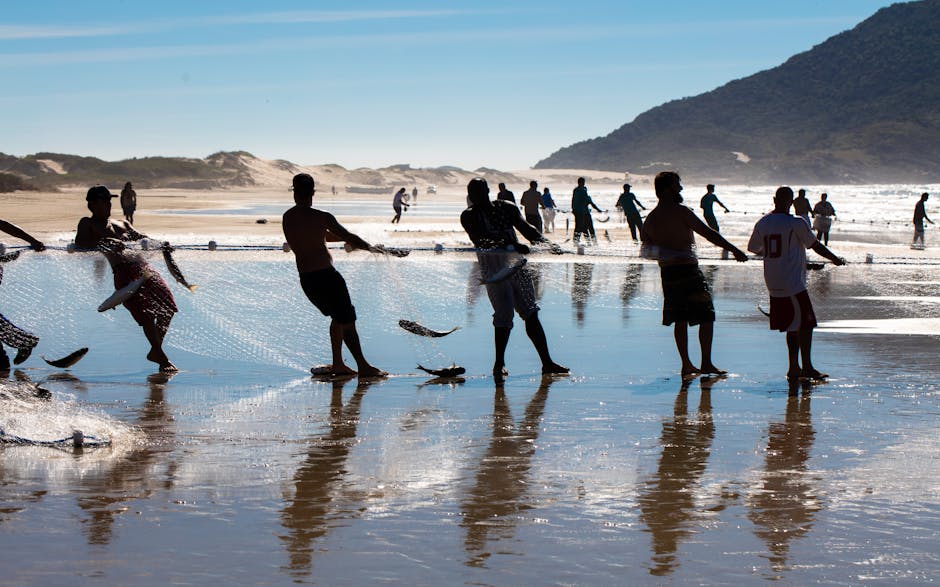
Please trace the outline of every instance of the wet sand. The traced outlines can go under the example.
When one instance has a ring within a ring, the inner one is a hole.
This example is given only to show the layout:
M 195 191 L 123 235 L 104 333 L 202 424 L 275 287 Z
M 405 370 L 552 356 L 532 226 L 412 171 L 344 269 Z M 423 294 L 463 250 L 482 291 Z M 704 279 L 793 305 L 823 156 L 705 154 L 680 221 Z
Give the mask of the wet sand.
M 816 364 L 833 375 L 828 383 L 791 391 L 784 380 L 786 346 L 755 307 L 766 300 L 758 263 L 705 262 L 717 306 L 715 362 L 732 372 L 727 378 L 680 380 L 671 329 L 662 326 L 657 267 L 612 256 L 530 256 L 546 330 L 555 359 L 572 367 L 572 376 L 544 381 L 520 323 L 510 339 L 507 384 L 499 391 L 487 374 L 492 360 L 491 308 L 474 279 L 471 255 L 416 253 L 405 259 L 339 254 L 336 261 L 351 287 L 367 357 L 395 375 L 377 382 L 311 380 L 305 369 L 327 359 L 326 321 L 301 296 L 289 255 L 277 252 L 178 252 L 178 262 L 199 290 L 193 295 L 172 284 L 180 309 L 167 341 L 168 352 L 183 371 L 170 378 L 153 375 L 142 336 L 124 309 L 99 315 L 93 308 L 110 292 L 110 271 L 93 257 L 52 251 L 5 266 L 3 314 L 41 335 L 40 347 L 3 389 L 31 390 L 28 380 L 53 392 L 51 400 L 1 398 L 3 428 L 52 438 L 77 426 L 114 439 L 114 447 L 82 451 L 20 446 L 0 446 L 0 585 L 47 584 L 365 584 L 719 584 L 782 581 L 788 584 L 922 583 L 940 571 L 934 540 L 940 525 L 936 424 L 940 407 L 936 378 L 937 333 L 899 334 L 895 329 L 839 330 L 845 320 L 940 320 L 934 267 L 922 263 L 858 264 L 811 273 L 810 292 L 823 325 L 815 337 Z M 453 361 L 468 368 L 462 382 L 434 383 L 414 365 L 447 366 Z M 62 356 L 81 345 L 93 350 L 68 372 L 47 367 L 37 355 Z M 417 338 L 396 326 L 401 317 L 457 333 L 441 339 Z

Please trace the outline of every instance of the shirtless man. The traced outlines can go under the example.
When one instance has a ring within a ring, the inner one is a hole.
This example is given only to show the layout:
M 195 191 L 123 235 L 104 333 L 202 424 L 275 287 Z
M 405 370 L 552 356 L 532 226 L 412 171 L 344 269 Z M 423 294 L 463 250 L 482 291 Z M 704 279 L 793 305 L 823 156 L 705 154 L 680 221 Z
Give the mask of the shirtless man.
M 172 294 L 165 281 L 142 256 L 127 250 L 123 242 L 140 240 L 146 236 L 137 232 L 127 221 L 110 219 L 112 195 L 105 186 L 98 185 L 89 189 L 86 194 L 86 204 L 92 216 L 80 219 L 75 238 L 75 245 L 77 250 L 98 250 L 104 254 L 112 268 L 115 289 L 119 289 L 142 277 L 147 277 L 136 294 L 123 303 L 134 319 L 141 327 L 152 347 L 145 358 L 157 364 L 162 372 L 174 372 L 178 370 L 164 352 L 162 345 L 173 316 L 178 310 Z
M 484 279 L 505 268 L 511 255 L 528 253 L 528 247 L 518 242 L 516 229 L 531 242 L 548 244 L 554 253 L 561 253 L 560 248 L 552 244 L 532 226 L 523 220 L 518 208 L 512 203 L 504 200 L 489 201 L 489 186 L 484 178 L 474 178 L 467 185 L 469 207 L 461 214 L 461 223 L 477 250 L 477 254 Z M 550 354 L 545 333 L 538 316 L 539 307 L 536 302 L 532 278 L 523 267 L 509 278 L 499 282 L 486 285 L 487 293 L 494 310 L 493 321 L 495 336 L 495 359 L 493 369 L 494 379 L 498 385 L 502 384 L 506 375 L 505 367 L 505 353 L 513 324 L 514 309 L 524 321 L 527 334 L 541 359 L 543 375 L 555 375 L 566 374 L 569 370 L 553 361 Z
M 845 260 L 835 255 L 815 237 L 802 218 L 790 215 L 789 210 L 794 199 L 792 188 L 784 186 L 778 188 L 774 197 L 774 210 L 760 219 L 755 226 L 748 245 L 748 250 L 764 257 L 764 275 L 770 298 L 770 328 L 786 333 L 789 363 L 787 378 L 791 380 L 802 379 L 822 380 L 829 377 L 813 367 L 811 356 L 812 335 L 817 322 L 806 287 L 806 249 L 810 248 L 831 261 L 836 265 L 845 265 Z
M 927 215 L 925 209 L 925 203 L 929 197 L 928 193 L 924 192 L 915 206 L 913 221 L 914 227 L 914 236 L 911 247 L 917 249 L 921 249 L 925 248 L 925 242 L 924 238 L 925 228 L 924 221 L 935 224 Z
M 16 366 L 27 359 L 38 342 L 38 337 L 17 327 L 0 313 L 0 343 L 10 346 L 18 349 L 13 361 Z M 17 226 L 4 220 L 0 220 L 0 231 L 27 242 L 36 251 L 42 251 L 46 248 L 43 243 Z M 10 366 L 9 358 L 0 344 L 0 371 L 9 370 Z M 0 265 L 0 281 L 2 281 L 3 272 L 2 265 Z
M 381 377 L 388 374 L 371 365 L 364 357 L 355 323 L 356 315 L 344 278 L 332 265 L 332 258 L 326 246 L 327 241 L 344 241 L 350 249 L 372 249 L 371 245 L 339 224 L 332 214 L 313 208 L 312 203 L 316 184 L 310 174 L 303 173 L 293 176 L 293 188 L 295 205 L 282 215 L 282 227 L 287 242 L 294 254 L 302 288 L 309 300 L 326 316 L 332 318 L 329 329 L 333 362 L 329 366 L 329 374 L 336 376 L 352 376 L 358 373 L 344 363 L 342 348 L 344 342 L 357 363 L 359 377 Z
M 677 173 L 668 171 L 657 174 L 654 181 L 658 204 L 647 216 L 642 228 L 643 256 L 657 259 L 660 266 L 664 296 L 663 325 L 674 324 L 674 336 L 681 363 L 681 374 L 686 377 L 699 374 L 718 375 L 727 373 L 713 365 L 711 354 L 715 313 L 709 287 L 699 267 L 694 250 L 694 233 L 698 233 L 710 242 L 732 253 L 738 262 L 747 261 L 746 254 L 704 223 L 689 207 L 683 205 L 681 180 Z M 688 352 L 688 324 L 699 325 L 699 339 L 701 350 L 701 366 L 697 367 L 691 362 Z

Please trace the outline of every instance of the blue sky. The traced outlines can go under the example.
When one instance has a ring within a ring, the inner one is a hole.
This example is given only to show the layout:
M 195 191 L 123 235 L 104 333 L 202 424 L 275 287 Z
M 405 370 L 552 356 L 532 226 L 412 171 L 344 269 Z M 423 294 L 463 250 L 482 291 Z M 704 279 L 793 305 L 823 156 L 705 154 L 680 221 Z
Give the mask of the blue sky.
M 338 163 L 349 168 L 407 163 L 417 167 L 445 165 L 523 169 L 567 144 L 609 133 L 646 110 L 669 100 L 694 95 L 778 64 L 867 18 L 891 2 L 876 0 L 820 0 L 693 2 L 577 1 L 376 2 L 118 1 L 56 1 L 4 2 L 0 25 L 0 152 L 19 156 L 45 151 L 94 156 L 109 160 L 155 155 L 203 157 L 220 150 L 247 150 L 262 158 L 288 160 L 303 165 Z

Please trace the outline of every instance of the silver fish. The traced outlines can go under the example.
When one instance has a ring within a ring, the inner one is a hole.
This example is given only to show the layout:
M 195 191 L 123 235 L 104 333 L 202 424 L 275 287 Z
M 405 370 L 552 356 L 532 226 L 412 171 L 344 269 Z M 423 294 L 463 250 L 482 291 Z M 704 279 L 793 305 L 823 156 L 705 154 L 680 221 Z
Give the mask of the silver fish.
M 465 373 L 466 372 L 465 368 L 452 364 L 451 367 L 440 369 L 428 369 L 418 364 L 417 368 L 429 374 L 444 378 L 456 377 Z
M 61 368 L 67 368 L 75 364 L 85 356 L 90 349 L 86 347 L 77 350 L 62 358 L 55 360 L 46 359 L 43 355 L 43 360 L 48 364 L 54 367 Z
M 170 246 L 169 242 L 164 242 L 162 248 L 163 257 L 166 265 L 170 273 L 176 281 L 185 287 L 191 292 L 195 290 L 198 286 L 189 284 L 176 263 L 171 254 L 174 249 Z
M 399 320 L 399 326 L 407 331 L 420 336 L 431 337 L 442 337 L 452 333 L 460 328 L 456 327 L 448 331 L 435 331 L 430 329 L 415 322 L 406 320 Z

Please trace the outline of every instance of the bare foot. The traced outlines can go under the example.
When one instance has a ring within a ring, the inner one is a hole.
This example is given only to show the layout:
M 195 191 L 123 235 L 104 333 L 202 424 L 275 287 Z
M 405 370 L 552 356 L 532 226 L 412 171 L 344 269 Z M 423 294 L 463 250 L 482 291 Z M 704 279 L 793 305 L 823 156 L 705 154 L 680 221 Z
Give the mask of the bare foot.
M 791 369 L 787 371 L 786 377 L 788 381 L 797 381 L 801 376 L 801 371 L 798 369 Z
M 542 365 L 542 375 L 562 375 L 570 373 L 570 369 L 553 362 Z
M 500 385 L 504 382 L 506 377 L 509 375 L 508 372 L 503 365 L 495 364 L 493 368 L 493 377 L 495 382 Z
M 804 379 L 819 380 L 827 379 L 829 376 L 828 374 L 822 373 L 815 369 L 804 369 L 800 374 L 800 378 Z
M 389 374 L 385 371 L 370 365 L 366 367 L 360 368 L 359 375 L 359 379 L 366 378 L 378 378 L 385 377 Z
M 727 371 L 718 368 L 712 364 L 703 364 L 699 372 L 703 375 L 726 375 Z
M 171 362 L 168 360 L 165 362 L 160 364 L 160 372 L 167 373 L 174 373 L 180 370 Z
M 680 372 L 683 378 L 691 378 L 701 374 L 701 370 L 693 365 L 689 364 L 690 365 L 683 365 L 683 366 Z

